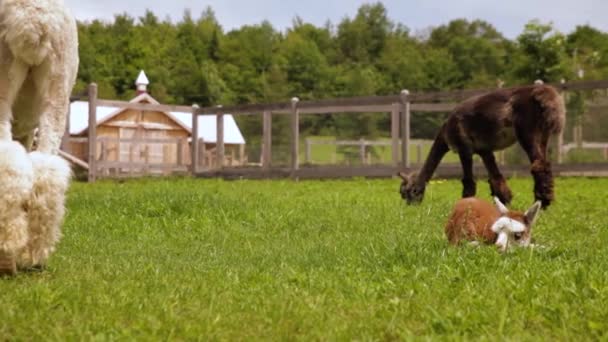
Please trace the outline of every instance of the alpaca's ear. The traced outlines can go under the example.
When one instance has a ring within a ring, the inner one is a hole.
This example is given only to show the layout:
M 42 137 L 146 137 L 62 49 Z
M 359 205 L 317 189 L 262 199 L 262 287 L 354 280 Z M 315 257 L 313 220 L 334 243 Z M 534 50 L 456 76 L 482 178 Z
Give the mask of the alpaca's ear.
M 525 217 L 528 224 L 528 226 L 532 226 L 536 220 L 540 212 L 541 206 L 542 208 L 541 201 L 537 201 L 524 213 Z
M 407 182 L 409 181 L 409 178 L 407 174 L 401 171 L 400 173 L 399 171 L 397 175 L 404 181 Z
M 509 211 L 507 207 L 496 197 L 494 197 L 494 201 L 496 205 L 497 208 L 501 214 L 506 215 Z

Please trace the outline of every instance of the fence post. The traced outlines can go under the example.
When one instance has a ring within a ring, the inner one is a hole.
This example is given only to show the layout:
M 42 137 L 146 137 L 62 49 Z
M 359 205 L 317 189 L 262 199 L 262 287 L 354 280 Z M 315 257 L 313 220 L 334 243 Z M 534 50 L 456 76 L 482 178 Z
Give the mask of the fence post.
M 409 148 L 410 142 L 410 103 L 408 98 L 410 94 L 408 90 L 402 90 L 400 95 L 401 103 L 401 121 L 402 143 L 402 167 L 406 168 L 410 168 Z
M 365 142 L 364 138 L 360 138 L 359 141 L 360 147 L 359 145 L 360 151 L 361 164 L 364 165 L 366 164 L 366 149 Z
M 71 102 L 70 102 L 67 109 L 66 117 L 66 121 L 64 134 L 61 141 L 60 150 L 71 153 L 71 151 L 68 151 L 69 142 L 70 134 L 70 126 L 71 106 Z
M 217 167 L 221 169 L 224 167 L 225 152 L 224 139 L 224 115 L 223 110 L 221 105 L 217 106 L 216 121 L 216 130 L 217 128 L 216 137 L 216 147 Z
M 295 97 L 291 99 L 292 112 L 291 115 L 291 132 L 292 130 L 291 139 L 291 167 L 292 177 L 294 177 L 296 172 L 299 168 L 298 153 L 299 155 L 299 113 L 298 106 L 299 98 Z
M 421 142 L 420 141 L 417 145 L 417 164 L 421 164 L 422 162 L 422 153 L 423 143 Z
M 391 124 L 392 154 L 392 161 L 394 166 L 399 166 L 399 111 L 400 111 L 398 102 L 392 105 L 391 120 Z
M 198 112 L 199 106 L 196 104 L 192 104 L 192 126 L 191 133 L 192 131 L 191 144 L 191 171 L 193 176 L 197 176 L 199 161 L 199 157 L 198 124 Z
M 565 125 L 561 132 L 557 135 L 555 142 L 556 146 L 556 160 L 557 164 L 562 164 L 563 162 L 563 152 L 564 132 L 566 128 Z M 562 96 L 565 105 L 567 105 L 568 101 L 568 94 L 565 90 L 564 85 L 566 80 L 562 78 L 560 82 L 561 86 L 558 90 Z
M 271 167 L 272 135 L 272 113 L 269 111 L 263 111 L 263 132 L 262 155 L 262 169 L 268 169 Z
M 88 182 L 95 182 L 96 178 L 97 169 L 96 162 L 96 151 L 97 135 L 96 131 L 97 117 L 97 103 L 98 91 L 97 84 L 91 83 L 88 88 L 89 109 L 88 126 L 88 163 L 89 167 L 88 176 Z
M 207 169 L 212 165 L 210 159 L 208 162 L 206 147 L 206 143 L 204 139 L 205 138 L 201 138 L 197 140 L 197 145 L 199 146 L 198 151 L 198 155 L 197 160 L 198 158 L 199 164 L 197 165 L 202 166 L 203 170 Z
M 311 164 L 312 160 L 311 159 L 311 143 L 310 138 L 306 138 L 305 141 L 305 160 L 307 164 Z

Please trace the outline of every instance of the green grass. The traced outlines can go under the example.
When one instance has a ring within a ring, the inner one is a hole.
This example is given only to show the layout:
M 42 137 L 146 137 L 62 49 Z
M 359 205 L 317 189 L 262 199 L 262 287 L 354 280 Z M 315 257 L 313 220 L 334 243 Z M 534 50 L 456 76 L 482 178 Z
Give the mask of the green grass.
M 574 148 L 567 153 L 565 157 L 565 161 L 569 163 L 597 163 L 606 162 L 607 159 L 604 151 L 599 149 L 590 149 Z
M 398 180 L 310 181 L 234 181 L 175 179 L 171 180 L 142 180 L 119 183 L 106 181 L 93 184 L 74 183 L 70 189 L 64 237 L 46 272 L 22 274 L 12 279 L 0 279 L 0 337 L 10 340 L 334 340 L 386 340 L 420 338 L 467 340 L 473 339 L 510 340 L 595 340 L 608 338 L 608 225 L 605 195 L 608 191 L 608 179 L 557 179 L 557 202 L 548 211 L 542 212 L 535 230 L 535 239 L 547 248 L 518 250 L 502 256 L 494 248 L 448 247 L 442 229 L 450 209 L 461 190 L 457 181 L 431 183 L 423 205 L 412 207 L 404 205 L 397 194 Z M 531 184 L 528 178 L 509 180 L 516 196 L 514 206 L 522 209 L 532 203 Z M 479 193 L 489 199 L 486 182 L 479 182 Z
M 328 164 L 347 164 L 356 165 L 361 164 L 360 147 L 358 146 L 339 147 L 331 144 L 312 144 L 310 152 L 311 164 L 323 165 Z M 368 147 L 366 151 L 371 153 L 371 164 L 392 164 L 392 146 L 374 146 Z M 423 162 L 426 158 L 433 142 L 432 140 L 413 140 L 409 148 L 410 160 L 414 163 L 418 163 L 418 150 L 417 143 L 422 141 L 422 148 L 420 152 L 420 161 Z M 449 152 L 443 159 L 443 163 L 459 163 L 458 155 L 453 152 Z M 300 163 L 306 163 L 306 145 L 304 141 L 300 143 L 299 156 Z M 312 136 L 308 138 L 315 140 L 335 140 L 335 137 L 325 136 Z M 374 140 L 379 141 L 391 142 L 389 138 L 380 138 Z

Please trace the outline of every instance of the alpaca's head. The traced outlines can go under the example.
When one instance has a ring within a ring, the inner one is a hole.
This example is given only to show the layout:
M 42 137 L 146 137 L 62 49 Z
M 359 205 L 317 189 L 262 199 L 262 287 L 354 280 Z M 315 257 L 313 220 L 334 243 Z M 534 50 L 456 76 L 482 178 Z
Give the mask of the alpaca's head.
M 502 251 L 506 251 L 511 244 L 525 247 L 530 245 L 531 239 L 531 229 L 537 218 L 541 208 L 541 201 L 535 202 L 526 212 L 510 211 L 498 198 L 494 197 L 495 204 L 501 215 L 499 219 L 495 221 L 491 228 L 493 232 L 498 235 L 495 243 Z
M 425 184 L 416 181 L 417 175 L 416 173 L 406 174 L 402 172 L 399 172 L 398 175 L 402 180 L 400 187 L 400 193 L 402 198 L 409 204 L 415 204 L 419 203 L 423 200 L 424 196 L 425 188 Z

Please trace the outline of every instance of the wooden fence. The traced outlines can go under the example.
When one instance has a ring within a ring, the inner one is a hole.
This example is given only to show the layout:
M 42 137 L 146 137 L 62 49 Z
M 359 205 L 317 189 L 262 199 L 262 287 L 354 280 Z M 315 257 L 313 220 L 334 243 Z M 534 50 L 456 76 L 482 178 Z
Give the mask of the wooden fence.
M 358 97 L 311 101 L 301 101 L 296 97 L 287 102 L 230 106 L 214 106 L 210 107 L 159 105 L 97 99 L 97 85 L 91 84 L 88 90 L 89 117 L 88 161 L 89 181 L 95 181 L 99 170 L 95 156 L 97 155 L 96 116 L 96 108 L 101 105 L 135 109 L 145 111 L 179 111 L 192 113 L 192 136 L 198 136 L 198 116 L 205 114 L 216 115 L 217 142 L 215 147 L 216 165 L 212 170 L 200 170 L 201 147 L 197 144 L 192 144 L 189 171 L 195 177 L 243 177 L 252 178 L 275 177 L 314 178 L 364 176 L 393 176 L 397 170 L 405 170 L 411 167 L 410 145 L 411 141 L 410 126 L 411 112 L 450 112 L 458 102 L 468 97 L 481 94 L 495 89 L 483 89 L 448 91 L 425 93 L 414 93 L 404 90 L 399 95 Z M 300 139 L 299 124 L 301 115 L 332 114 L 338 113 L 391 113 L 391 141 L 392 153 L 390 165 L 379 167 L 306 167 L 301 169 L 299 158 L 299 143 Z M 245 168 L 225 168 L 224 116 L 227 112 L 233 115 L 261 115 L 263 124 L 262 141 L 261 167 Z M 290 163 L 288 168 L 278 168 L 272 166 L 272 121 L 274 115 L 287 115 L 291 118 L 290 131 Z M 556 167 L 557 173 L 567 174 L 604 175 L 608 170 L 608 164 L 588 164 L 584 165 L 565 165 Z M 608 80 L 551 84 L 561 91 L 608 89 Z M 441 166 L 436 173 L 441 176 L 450 176 L 456 173 L 453 166 Z M 557 147 L 558 151 L 557 155 L 561 156 L 562 140 L 558 138 Z M 519 167 L 514 167 L 512 172 L 516 174 L 522 172 Z M 509 168 L 504 174 L 510 174 Z M 558 157 L 557 164 L 562 162 Z

